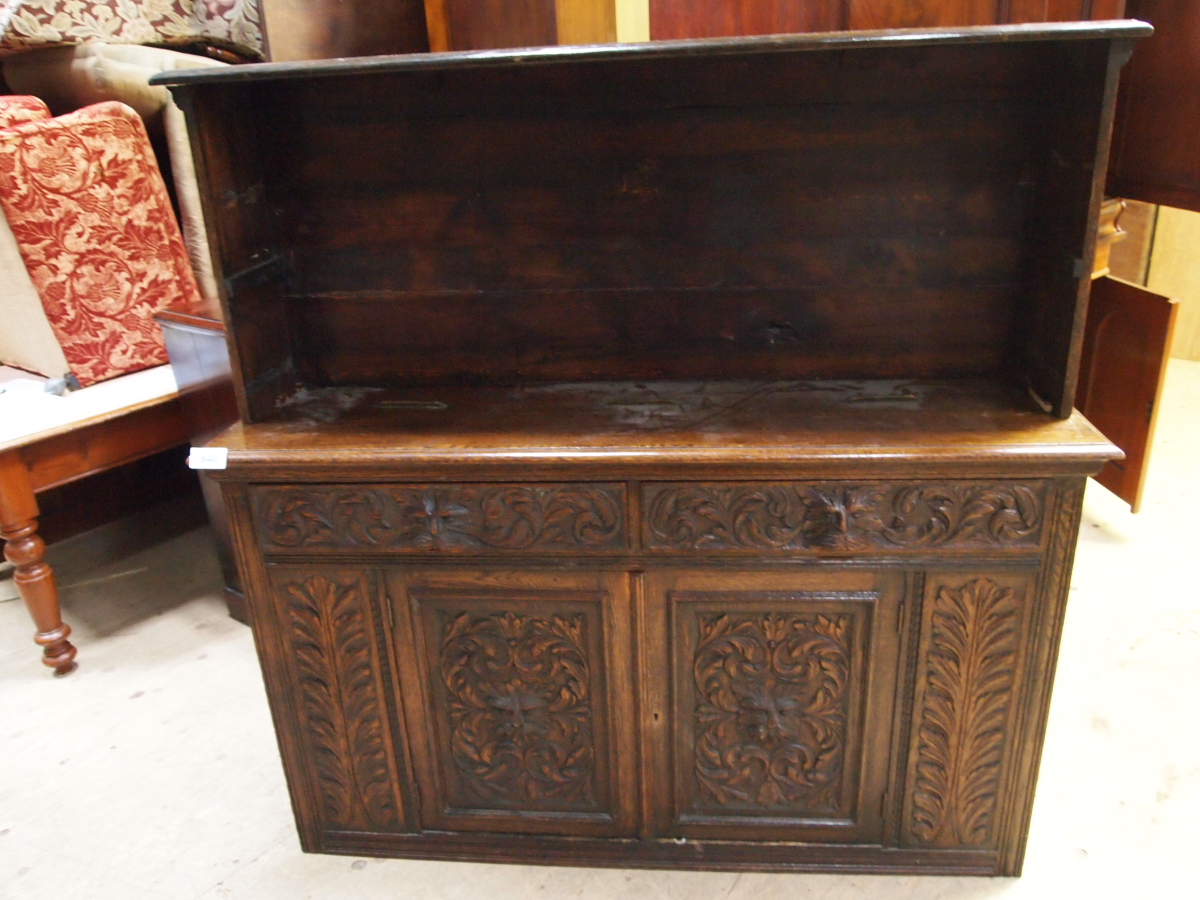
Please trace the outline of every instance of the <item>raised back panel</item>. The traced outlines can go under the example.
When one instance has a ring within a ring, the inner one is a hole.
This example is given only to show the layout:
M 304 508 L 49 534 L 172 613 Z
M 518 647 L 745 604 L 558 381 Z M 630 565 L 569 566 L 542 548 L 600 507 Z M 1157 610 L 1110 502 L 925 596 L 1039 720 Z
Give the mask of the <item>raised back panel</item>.
M 434 384 L 577 380 L 756 378 L 1012 377 L 1032 367 L 1033 390 L 1060 415 L 1068 413 L 1086 285 L 1081 268 L 1095 239 L 1089 213 L 1099 198 L 1095 163 L 1103 161 L 1113 80 L 1108 34 L 1082 39 L 1069 40 L 946 40 L 944 35 L 855 45 L 842 36 L 659 45 L 627 51 L 522 54 L 341 64 L 336 77 L 311 69 L 259 75 L 245 86 L 265 165 L 262 175 L 288 277 L 282 283 L 287 335 L 300 381 L 311 385 Z

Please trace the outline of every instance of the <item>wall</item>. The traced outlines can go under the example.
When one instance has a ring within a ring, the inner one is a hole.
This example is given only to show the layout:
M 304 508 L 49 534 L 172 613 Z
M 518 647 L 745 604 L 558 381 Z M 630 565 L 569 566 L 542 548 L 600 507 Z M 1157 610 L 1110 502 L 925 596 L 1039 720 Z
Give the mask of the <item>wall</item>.
M 1200 213 L 1163 206 L 1159 210 L 1148 274 L 1147 286 L 1150 290 L 1181 300 L 1171 356 L 1200 361 Z

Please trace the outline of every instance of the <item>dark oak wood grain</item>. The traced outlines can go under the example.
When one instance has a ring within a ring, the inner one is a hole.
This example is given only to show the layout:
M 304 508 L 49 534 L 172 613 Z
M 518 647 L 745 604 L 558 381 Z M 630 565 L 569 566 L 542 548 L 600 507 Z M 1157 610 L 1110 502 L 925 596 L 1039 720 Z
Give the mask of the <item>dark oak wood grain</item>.
M 222 483 L 303 847 L 309 851 L 554 864 L 1014 875 L 1021 869 L 1084 478 L 1120 453 L 1071 408 L 1117 71 L 1141 25 L 1121 23 L 667 42 L 640 47 L 463 52 L 164 76 L 191 112 L 220 269 L 242 421 L 213 440 L 230 451 Z M 885 7 L 859 2 L 847 8 L 867 22 Z M 1027 4 L 1004 15 L 1050 18 Z M 249 148 L 235 160 L 229 134 Z

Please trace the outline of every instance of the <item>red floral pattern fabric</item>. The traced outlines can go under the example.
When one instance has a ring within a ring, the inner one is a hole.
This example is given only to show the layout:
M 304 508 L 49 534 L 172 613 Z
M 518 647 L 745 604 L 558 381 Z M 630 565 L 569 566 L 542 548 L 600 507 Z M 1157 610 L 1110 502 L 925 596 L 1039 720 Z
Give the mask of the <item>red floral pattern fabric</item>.
M 20 95 L 13 96 L 0 96 L 0 128 L 6 128 L 26 122 L 43 120 L 50 117 L 50 112 L 46 104 L 39 97 Z
M 49 121 L 30 122 L 0 131 L 0 201 L 52 328 L 75 375 L 83 386 L 168 361 L 163 339 L 152 315 L 173 303 L 200 299 L 180 233 L 142 121 L 131 108 L 116 102 L 104 102 Z

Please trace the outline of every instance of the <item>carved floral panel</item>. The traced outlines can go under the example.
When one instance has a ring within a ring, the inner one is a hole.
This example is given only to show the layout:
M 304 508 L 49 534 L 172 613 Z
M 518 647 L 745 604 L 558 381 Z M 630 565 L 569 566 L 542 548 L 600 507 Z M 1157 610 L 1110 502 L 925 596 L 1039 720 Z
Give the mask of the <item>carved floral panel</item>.
M 466 611 L 445 616 L 439 658 L 439 674 L 445 689 L 444 711 L 450 756 L 461 790 L 451 789 L 450 804 L 461 807 L 482 806 L 512 809 L 594 811 L 598 806 L 592 679 L 586 617 L 581 614 L 546 614 L 503 612 L 484 615 Z
M 852 615 L 813 613 L 730 613 L 697 613 L 697 635 L 691 670 L 693 689 L 695 808 L 711 812 L 757 815 L 835 815 L 843 812 L 855 621 Z
M 277 589 L 283 604 L 294 669 L 299 682 L 296 702 L 307 724 L 304 732 L 320 799 L 323 826 L 353 830 L 396 830 L 402 817 L 394 793 L 385 740 L 385 714 L 377 678 L 377 664 L 371 642 L 372 629 L 368 621 L 367 588 L 364 577 L 353 571 L 276 575 Z
M 627 547 L 622 484 L 446 485 L 350 485 L 343 487 L 258 487 L 253 492 L 260 543 L 265 550 L 455 551 L 491 552 L 544 551 L 610 551 Z
M 1036 483 L 966 483 L 855 485 L 796 483 L 660 483 L 645 486 L 645 544 L 648 549 L 728 551 L 811 550 L 855 551 L 952 547 L 1038 548 L 1041 540 L 1045 505 L 1043 485 Z
M 982 577 L 957 587 L 940 587 L 933 602 L 923 670 L 926 682 L 917 713 L 916 754 L 908 830 L 917 843 L 940 847 L 985 847 L 992 843 L 1007 729 L 1013 700 L 1021 614 L 1015 591 Z

